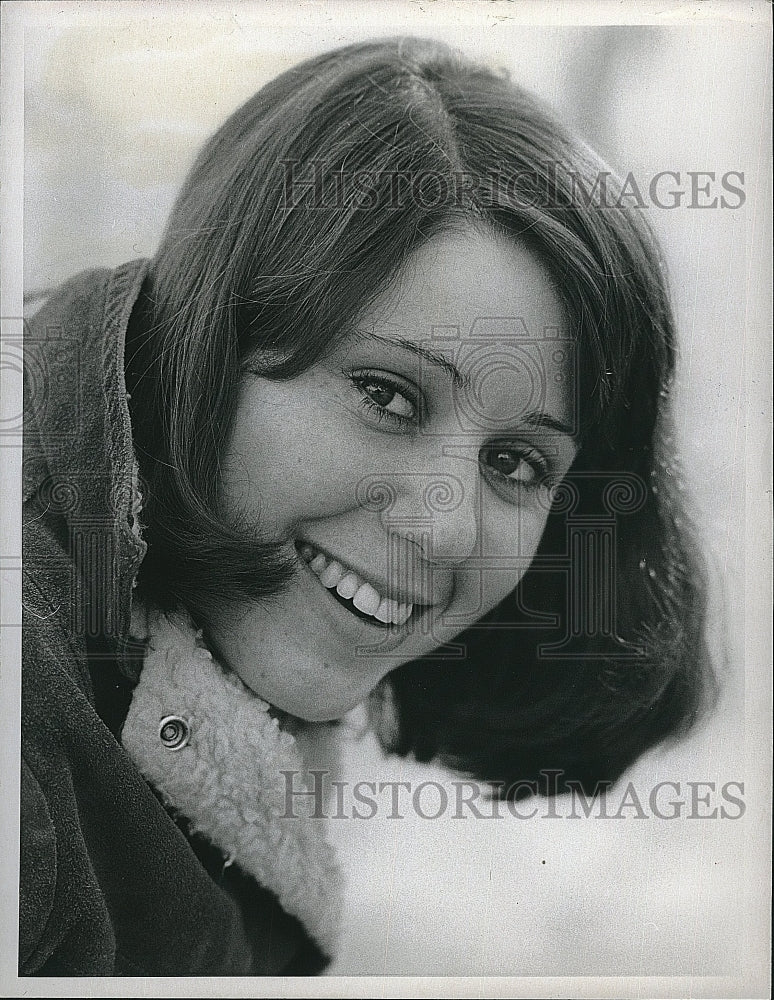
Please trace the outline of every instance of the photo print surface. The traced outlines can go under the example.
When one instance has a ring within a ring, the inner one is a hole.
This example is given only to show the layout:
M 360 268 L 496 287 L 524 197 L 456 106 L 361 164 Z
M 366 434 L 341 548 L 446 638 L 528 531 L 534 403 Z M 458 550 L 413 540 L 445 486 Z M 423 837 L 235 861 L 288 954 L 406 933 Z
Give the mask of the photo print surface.
M 516 995 L 764 996 L 767 988 L 766 801 L 770 682 L 765 642 L 770 586 L 766 438 L 770 409 L 770 16 L 761 5 L 673 5 L 670 19 L 635 1 L 616 13 L 603 4 L 544 4 L 146 3 L 4 4 L 6 100 L 19 118 L 22 177 L 7 190 L 3 352 L 10 388 L 1 430 L 12 530 L 4 557 L 4 688 L 16 833 L 6 960 L 12 983 L 48 990 L 75 976 L 87 995 L 162 977 L 172 995 L 225 995 L 229 982 L 266 996 L 341 984 L 344 990 Z

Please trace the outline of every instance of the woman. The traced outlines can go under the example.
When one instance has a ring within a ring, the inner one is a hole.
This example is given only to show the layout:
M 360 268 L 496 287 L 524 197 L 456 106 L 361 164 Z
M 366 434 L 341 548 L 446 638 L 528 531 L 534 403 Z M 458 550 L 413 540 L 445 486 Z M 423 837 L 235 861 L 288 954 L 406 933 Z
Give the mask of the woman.
M 675 488 L 668 405 L 676 344 L 657 248 L 604 165 L 529 95 L 435 43 L 401 38 L 358 45 L 316 57 L 275 79 L 232 116 L 204 148 L 185 183 L 155 258 L 77 277 L 36 314 L 28 340 L 28 447 L 25 459 L 25 646 L 20 969 L 27 974 L 215 975 L 317 973 L 335 951 L 339 872 L 312 809 L 295 818 L 283 812 L 284 776 L 304 768 L 296 737 L 306 723 L 335 721 L 365 700 L 386 749 L 444 763 L 483 780 L 505 797 L 611 782 L 646 748 L 691 724 L 712 687 L 703 646 L 703 586 Z

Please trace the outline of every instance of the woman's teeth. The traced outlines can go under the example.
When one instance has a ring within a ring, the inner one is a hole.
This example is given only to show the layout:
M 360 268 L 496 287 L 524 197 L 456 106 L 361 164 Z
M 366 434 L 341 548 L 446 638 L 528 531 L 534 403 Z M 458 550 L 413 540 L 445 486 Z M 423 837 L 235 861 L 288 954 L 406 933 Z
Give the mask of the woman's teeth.
M 314 549 L 311 545 L 303 544 L 299 548 L 300 555 L 327 589 L 335 589 L 338 595 L 345 600 L 352 602 L 361 613 L 375 618 L 382 623 L 387 624 L 404 625 L 413 612 L 413 603 L 400 603 L 382 596 L 372 585 L 362 580 L 351 570 Z

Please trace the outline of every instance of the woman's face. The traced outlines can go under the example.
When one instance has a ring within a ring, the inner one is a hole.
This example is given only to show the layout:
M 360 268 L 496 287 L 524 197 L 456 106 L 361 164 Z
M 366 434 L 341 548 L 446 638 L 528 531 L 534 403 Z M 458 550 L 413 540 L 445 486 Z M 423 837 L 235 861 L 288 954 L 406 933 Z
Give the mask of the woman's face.
M 365 698 L 389 670 L 445 644 L 500 602 L 518 583 L 531 562 L 547 521 L 550 486 L 568 471 L 574 457 L 575 386 L 572 343 L 563 306 L 547 269 L 530 250 L 498 235 L 472 230 L 436 237 L 414 256 L 390 291 L 376 300 L 353 334 L 325 359 L 291 381 L 273 381 L 251 374 L 244 386 L 223 468 L 224 509 L 253 525 L 264 539 L 281 540 L 298 561 L 290 584 L 266 602 L 230 606 L 212 624 L 209 636 L 221 657 L 255 693 L 286 712 L 311 721 L 338 718 Z

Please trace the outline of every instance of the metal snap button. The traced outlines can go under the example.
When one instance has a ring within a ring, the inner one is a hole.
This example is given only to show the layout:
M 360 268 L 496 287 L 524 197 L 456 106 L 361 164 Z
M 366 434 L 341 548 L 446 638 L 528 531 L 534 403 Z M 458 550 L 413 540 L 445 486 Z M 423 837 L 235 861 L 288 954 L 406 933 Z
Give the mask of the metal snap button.
M 190 737 L 190 727 L 186 719 L 179 716 L 171 715 L 162 719 L 159 726 L 159 737 L 165 748 L 172 750 L 179 750 L 188 744 Z

